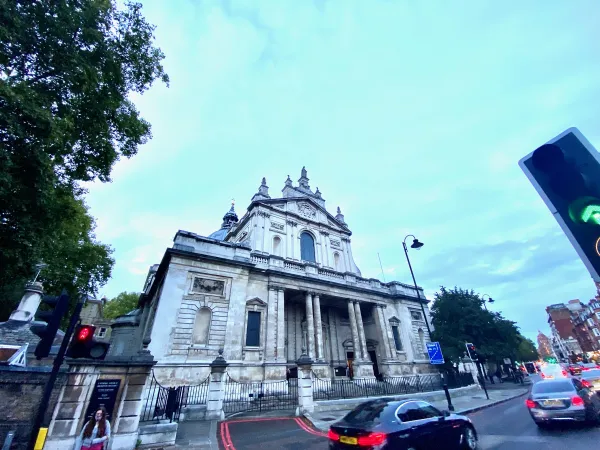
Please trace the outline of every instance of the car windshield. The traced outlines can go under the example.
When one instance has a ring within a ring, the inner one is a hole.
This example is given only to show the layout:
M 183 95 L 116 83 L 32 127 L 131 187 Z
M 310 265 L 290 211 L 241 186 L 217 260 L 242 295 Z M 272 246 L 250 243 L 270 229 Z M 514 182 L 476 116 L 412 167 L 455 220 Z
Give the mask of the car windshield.
M 600 369 L 595 369 L 593 370 L 589 370 L 582 373 L 584 379 L 593 378 L 600 378 Z
M 543 394 L 547 393 L 558 392 L 573 391 L 574 387 L 571 381 L 566 380 L 560 381 L 539 382 L 535 384 L 532 389 L 532 394 Z
M 387 401 L 378 401 L 374 402 L 368 402 L 360 405 L 345 416 L 344 419 L 348 424 L 355 425 L 363 425 L 379 423 L 383 412 L 388 405 Z

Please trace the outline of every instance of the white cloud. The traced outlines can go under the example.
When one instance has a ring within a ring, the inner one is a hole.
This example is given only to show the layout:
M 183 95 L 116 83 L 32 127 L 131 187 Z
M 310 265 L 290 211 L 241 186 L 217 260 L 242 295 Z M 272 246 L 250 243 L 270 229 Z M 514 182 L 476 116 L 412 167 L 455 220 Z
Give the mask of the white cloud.
M 157 86 L 135 100 L 143 116 L 153 124 L 153 139 L 133 158 L 116 164 L 111 185 L 91 185 L 88 203 L 98 223 L 97 236 L 114 247 L 117 264 L 107 292 L 140 289 L 148 266 L 157 262 L 179 228 L 207 235 L 218 228 L 233 196 L 240 216 L 263 176 L 267 177 L 272 197 L 278 196 L 288 173 L 297 180 L 301 166 L 306 165 L 313 188 L 319 186 L 332 213 L 339 204 L 351 228 L 354 258 L 366 277 L 380 277 L 379 252 L 386 277 L 411 282 L 401 243 L 406 234 L 414 234 L 426 244 L 422 251 L 410 253 L 416 277 L 430 299 L 440 284 L 470 288 L 492 295 L 507 315 L 517 318 L 525 331 L 545 327 L 544 305 L 594 293 L 586 272 L 541 200 L 517 165 L 517 160 L 569 126 L 578 125 L 591 141 L 599 145 L 600 65 L 596 63 L 598 32 L 593 12 L 598 8 L 594 0 L 548 6 L 542 2 L 507 8 L 499 2 L 348 2 L 344 0 L 204 2 L 145 0 L 144 13 L 157 27 L 157 41 L 167 56 L 165 66 L 172 80 L 169 88 Z M 576 280 L 563 286 L 562 279 Z

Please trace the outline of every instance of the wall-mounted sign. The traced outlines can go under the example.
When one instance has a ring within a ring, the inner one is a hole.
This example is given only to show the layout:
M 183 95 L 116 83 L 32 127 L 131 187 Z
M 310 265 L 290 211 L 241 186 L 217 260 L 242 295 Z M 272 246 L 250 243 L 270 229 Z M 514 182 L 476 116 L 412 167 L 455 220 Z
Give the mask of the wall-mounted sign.
M 98 408 L 102 406 L 106 409 L 109 421 L 113 422 L 114 420 L 113 413 L 121 380 L 119 379 L 97 379 L 85 416 L 86 421 L 89 420 Z

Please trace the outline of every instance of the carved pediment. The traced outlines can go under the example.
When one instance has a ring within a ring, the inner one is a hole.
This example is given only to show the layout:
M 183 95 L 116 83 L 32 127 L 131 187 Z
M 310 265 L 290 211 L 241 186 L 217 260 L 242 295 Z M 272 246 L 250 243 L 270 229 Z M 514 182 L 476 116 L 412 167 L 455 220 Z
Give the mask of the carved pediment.
M 246 305 L 251 306 L 261 306 L 266 307 L 267 305 L 266 303 L 259 298 L 257 297 L 251 299 L 246 302 Z
M 400 323 L 400 321 L 396 316 L 392 316 L 389 320 L 389 322 L 392 322 L 398 324 Z
M 298 210 L 301 216 L 305 217 L 309 219 L 316 220 L 317 218 L 317 213 L 316 208 L 315 208 L 309 204 L 304 202 L 298 204 Z

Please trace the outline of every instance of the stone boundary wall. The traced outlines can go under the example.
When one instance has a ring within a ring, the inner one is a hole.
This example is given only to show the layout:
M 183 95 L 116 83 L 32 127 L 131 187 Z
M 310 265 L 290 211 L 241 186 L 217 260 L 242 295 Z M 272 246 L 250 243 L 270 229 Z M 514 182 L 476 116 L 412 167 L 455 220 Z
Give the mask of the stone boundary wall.
M 38 409 L 45 385 L 50 375 L 51 367 L 26 367 L 0 366 L 0 445 L 2 445 L 9 431 L 14 430 L 16 431 L 11 449 L 25 450 L 30 436 L 32 424 Z M 66 381 L 67 377 L 66 371 L 61 371 L 58 375 L 46 412 L 45 423 L 49 423 L 60 392 Z

